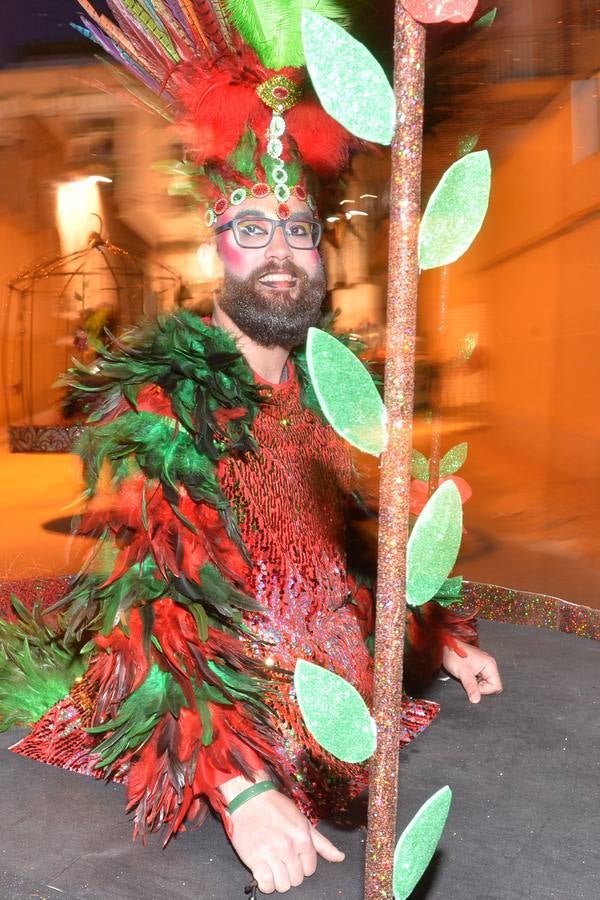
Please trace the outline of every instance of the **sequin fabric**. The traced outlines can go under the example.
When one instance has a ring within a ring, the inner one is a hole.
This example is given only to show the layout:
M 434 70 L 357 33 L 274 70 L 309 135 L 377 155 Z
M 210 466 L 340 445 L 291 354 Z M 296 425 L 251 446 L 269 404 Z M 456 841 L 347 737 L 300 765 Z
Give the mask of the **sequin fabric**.
M 12 622 L 18 621 L 11 604 L 11 596 L 15 595 L 25 607 L 30 610 L 38 604 L 42 607 L 47 607 L 64 596 L 69 589 L 70 581 L 69 577 L 50 577 L 52 578 L 22 579 L 0 581 L 0 618 Z
M 351 485 L 351 460 L 345 444 L 314 413 L 302 406 L 298 381 L 294 376 L 282 385 L 263 388 L 265 401 L 252 427 L 260 452 L 225 462 L 220 471 L 221 487 L 236 511 L 243 538 L 253 563 L 249 589 L 266 608 L 265 614 L 248 616 L 247 623 L 262 640 L 254 645 L 254 653 L 272 667 L 277 680 L 277 669 L 293 672 L 296 660 L 301 657 L 335 672 L 353 683 L 369 705 L 372 699 L 373 668 L 350 597 L 345 558 L 345 500 Z M 367 785 L 367 765 L 342 763 L 324 752 L 306 730 L 288 678 L 282 675 L 278 688 L 268 701 L 279 717 L 281 734 L 280 759 L 296 784 L 295 801 L 311 820 L 342 812 L 349 801 Z M 402 738 L 403 745 L 425 728 L 438 712 L 437 704 L 405 699 Z
M 88 775 L 98 779 L 105 777 L 104 773 L 96 767 L 100 757 L 94 751 L 96 740 L 85 729 L 91 726 L 95 698 L 87 692 L 85 680 L 80 679 L 72 688 L 70 694 L 49 710 L 36 724 L 32 732 L 11 748 L 15 752 L 27 757 L 80 774 Z M 122 782 L 126 780 L 127 765 L 123 764 L 117 771 L 111 774 L 111 781 Z

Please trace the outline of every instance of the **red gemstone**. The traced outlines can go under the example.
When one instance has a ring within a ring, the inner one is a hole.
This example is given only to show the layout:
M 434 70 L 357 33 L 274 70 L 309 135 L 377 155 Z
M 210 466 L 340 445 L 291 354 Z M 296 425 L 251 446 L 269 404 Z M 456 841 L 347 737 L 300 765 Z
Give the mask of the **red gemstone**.
M 267 196 L 270 192 L 270 188 L 268 184 L 264 183 L 256 183 L 251 189 L 251 193 L 253 197 L 258 198 L 262 198 Z
M 302 201 L 302 202 L 306 201 L 307 197 L 307 192 L 304 187 L 300 185 L 296 185 L 294 189 L 294 194 L 298 200 Z
M 217 216 L 221 215 L 225 212 L 229 205 L 227 198 L 221 197 L 214 205 L 214 211 Z
M 289 90 L 282 86 L 278 86 L 273 89 L 272 93 L 274 98 L 278 100 L 284 100 L 288 98 L 289 94 Z
M 277 210 L 277 214 L 280 220 L 286 220 L 290 217 L 291 213 L 290 208 L 287 203 L 279 203 Z

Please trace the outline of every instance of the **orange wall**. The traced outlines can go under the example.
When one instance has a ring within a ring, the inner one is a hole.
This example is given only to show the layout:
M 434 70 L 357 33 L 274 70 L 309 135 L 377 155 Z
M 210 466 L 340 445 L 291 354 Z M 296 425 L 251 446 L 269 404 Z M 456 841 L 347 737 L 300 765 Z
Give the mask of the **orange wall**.
M 490 364 L 489 375 L 492 404 L 489 420 L 501 444 L 544 465 L 586 477 L 600 476 L 600 416 L 597 411 L 596 395 L 600 384 L 600 299 L 598 295 L 600 261 L 600 152 L 574 165 L 572 161 L 571 94 L 568 86 L 538 118 L 518 131 L 515 140 L 493 159 L 493 187 L 490 211 L 481 235 L 466 256 L 451 269 L 450 306 L 467 310 L 460 320 L 467 321 L 469 303 L 480 318 L 482 299 L 486 313 L 485 331 Z

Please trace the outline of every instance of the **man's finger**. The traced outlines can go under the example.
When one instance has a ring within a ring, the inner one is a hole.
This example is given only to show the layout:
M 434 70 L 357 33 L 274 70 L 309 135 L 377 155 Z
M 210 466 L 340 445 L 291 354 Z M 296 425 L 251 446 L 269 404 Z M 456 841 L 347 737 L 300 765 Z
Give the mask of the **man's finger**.
M 273 873 L 275 889 L 279 892 L 285 892 L 289 890 L 291 886 L 290 877 L 287 867 L 283 861 L 272 859 L 270 865 Z
M 313 846 L 311 850 L 308 850 L 300 854 L 300 859 L 302 866 L 304 875 L 309 876 L 313 875 L 317 867 L 317 854 Z
M 480 702 L 481 696 L 481 690 L 476 678 L 470 671 L 465 671 L 460 674 L 460 680 L 466 693 L 468 698 L 471 703 L 476 703 Z
M 312 834 L 313 842 L 316 852 L 325 859 L 331 862 L 340 862 L 345 858 L 345 854 L 323 835 L 314 828 L 312 828 Z
M 275 889 L 275 884 L 272 870 L 266 862 L 262 861 L 255 865 L 251 865 L 252 874 L 258 884 L 258 888 L 262 893 L 267 894 L 273 893 Z
M 484 666 L 478 676 L 479 680 L 479 689 L 482 694 L 502 693 L 503 685 L 498 670 L 496 666 L 489 663 Z
M 285 862 L 288 872 L 291 886 L 296 887 L 300 885 L 304 878 L 304 873 L 303 864 L 300 856 L 294 856 L 286 858 Z

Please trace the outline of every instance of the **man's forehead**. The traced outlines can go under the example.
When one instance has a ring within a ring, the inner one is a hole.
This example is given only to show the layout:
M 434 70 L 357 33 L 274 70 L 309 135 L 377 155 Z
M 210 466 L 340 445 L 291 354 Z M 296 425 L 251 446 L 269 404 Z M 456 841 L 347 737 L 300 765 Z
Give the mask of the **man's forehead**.
M 264 198 L 250 198 L 237 206 L 228 208 L 217 220 L 217 225 L 223 225 L 230 221 L 244 217 L 250 217 L 278 219 L 277 209 L 279 205 L 274 198 L 268 197 Z M 290 209 L 290 219 L 304 218 L 310 220 L 317 218 L 307 203 L 291 197 L 288 205 Z

